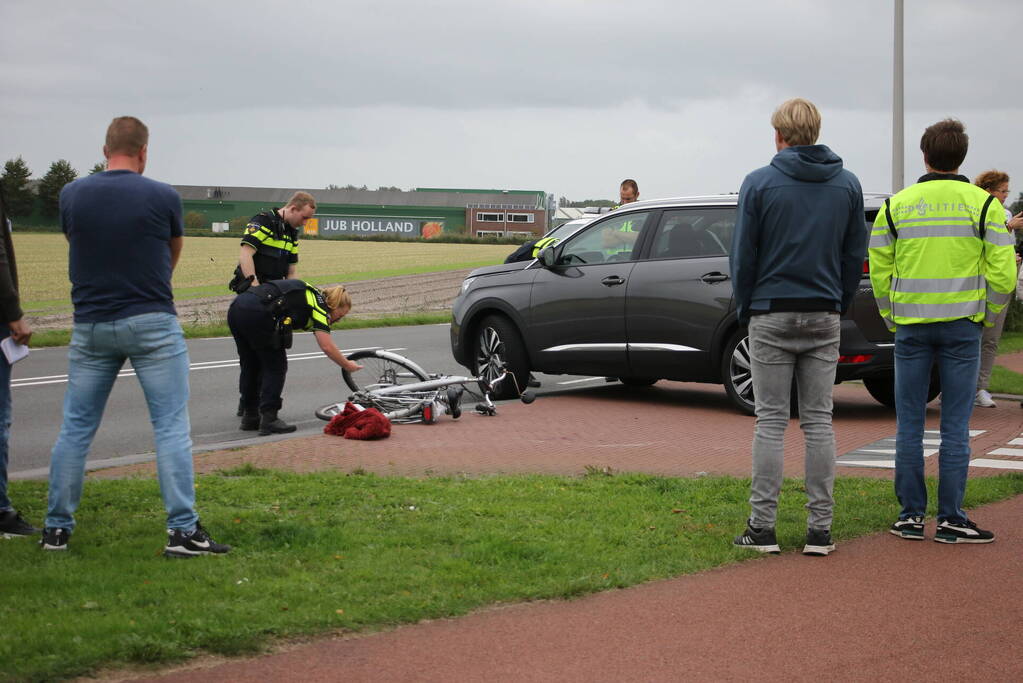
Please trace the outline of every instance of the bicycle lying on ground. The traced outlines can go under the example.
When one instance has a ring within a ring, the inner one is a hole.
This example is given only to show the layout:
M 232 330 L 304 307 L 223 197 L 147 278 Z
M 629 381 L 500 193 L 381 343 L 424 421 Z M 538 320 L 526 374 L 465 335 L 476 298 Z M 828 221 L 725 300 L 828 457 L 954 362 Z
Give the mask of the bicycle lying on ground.
M 411 359 L 382 349 L 359 350 L 346 357 L 362 365 L 363 369 L 354 374 L 342 369 L 343 380 L 352 393 L 347 400 L 363 408 L 376 408 L 393 423 L 432 423 L 445 413 L 456 419 L 461 415 L 461 399 L 468 385 L 474 385 L 480 390 L 481 402 L 476 404 L 475 410 L 479 415 L 492 416 L 497 412 L 491 396 L 497 386 L 504 381 L 511 381 L 524 404 L 532 403 L 536 396 L 532 391 L 520 389 L 513 373 L 506 368 L 495 378 L 489 381 L 481 377 L 456 376 L 428 373 Z M 315 411 L 317 418 L 328 421 L 343 411 L 346 401 L 325 405 Z

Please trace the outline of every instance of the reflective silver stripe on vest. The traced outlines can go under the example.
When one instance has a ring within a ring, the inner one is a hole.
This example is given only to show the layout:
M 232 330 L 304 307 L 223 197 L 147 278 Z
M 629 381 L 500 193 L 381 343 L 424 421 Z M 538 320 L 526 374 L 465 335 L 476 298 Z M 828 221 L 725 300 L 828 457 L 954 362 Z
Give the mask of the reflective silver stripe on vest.
M 1003 305 L 1008 304 L 1011 299 L 1012 293 L 1001 293 L 996 291 L 989 286 L 987 288 L 987 300 L 991 303 L 997 305 Z
M 892 313 L 893 317 L 935 319 L 971 317 L 978 314 L 985 314 L 986 305 L 984 301 L 977 300 L 964 302 L 935 304 L 905 303 L 894 301 L 892 307 Z
M 879 309 L 891 309 L 891 300 L 887 297 L 881 298 L 876 296 L 875 300 Z
M 892 292 L 917 293 L 946 293 L 961 292 L 982 289 L 986 288 L 986 281 L 984 277 L 979 275 L 962 278 L 893 278 L 891 288 Z
M 898 229 L 898 239 L 907 239 L 937 237 L 978 237 L 978 233 L 971 224 L 964 225 L 943 224 L 939 225 L 901 225 Z
M 873 249 L 886 247 L 891 244 L 892 238 L 889 230 L 885 229 L 883 233 L 872 233 L 869 242 L 869 248 Z
M 995 246 L 1010 246 L 1015 244 L 1015 237 L 1007 233 L 994 230 L 986 230 L 984 241 Z

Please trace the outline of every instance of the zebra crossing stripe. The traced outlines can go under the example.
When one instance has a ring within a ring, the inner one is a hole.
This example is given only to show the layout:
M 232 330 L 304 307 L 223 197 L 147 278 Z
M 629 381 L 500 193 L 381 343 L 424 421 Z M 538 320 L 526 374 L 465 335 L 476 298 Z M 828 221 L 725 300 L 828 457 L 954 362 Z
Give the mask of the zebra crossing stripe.
M 896 452 L 894 447 L 895 437 L 888 437 L 866 445 L 847 453 L 836 459 L 836 466 L 855 467 L 894 469 L 895 465 L 894 457 Z M 923 457 L 928 458 L 938 453 L 940 444 L 940 432 L 936 430 L 925 430 Z M 986 432 L 986 430 L 968 430 L 971 439 Z M 1020 449 L 1020 456 L 1023 457 L 1023 449 Z
M 1018 458 L 1023 458 L 1023 449 L 1011 448 L 997 448 L 987 453 L 987 455 L 997 455 Z
M 968 463 L 972 467 L 1002 469 L 1023 470 L 1023 461 L 999 460 L 981 458 L 972 460 Z

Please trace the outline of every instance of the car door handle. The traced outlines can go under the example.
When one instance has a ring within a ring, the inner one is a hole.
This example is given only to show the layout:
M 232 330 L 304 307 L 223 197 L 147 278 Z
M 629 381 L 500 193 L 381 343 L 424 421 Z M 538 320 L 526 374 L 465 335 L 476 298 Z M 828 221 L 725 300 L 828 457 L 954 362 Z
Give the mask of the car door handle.
M 715 271 L 703 275 L 700 279 L 704 282 L 709 284 L 722 282 L 730 279 L 728 275 Z
M 601 280 L 601 283 L 607 287 L 611 287 L 623 284 L 627 281 L 625 279 L 619 276 L 608 276 Z

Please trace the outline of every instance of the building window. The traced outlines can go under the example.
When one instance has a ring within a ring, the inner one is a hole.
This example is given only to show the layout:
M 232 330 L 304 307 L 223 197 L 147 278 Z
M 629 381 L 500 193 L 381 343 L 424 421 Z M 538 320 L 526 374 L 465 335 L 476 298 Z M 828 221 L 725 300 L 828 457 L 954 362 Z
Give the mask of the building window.
M 477 222 L 504 222 L 504 215 L 501 213 L 477 212 L 476 218 Z
M 508 213 L 507 218 L 508 222 L 521 223 L 534 223 L 534 215 L 530 213 Z

